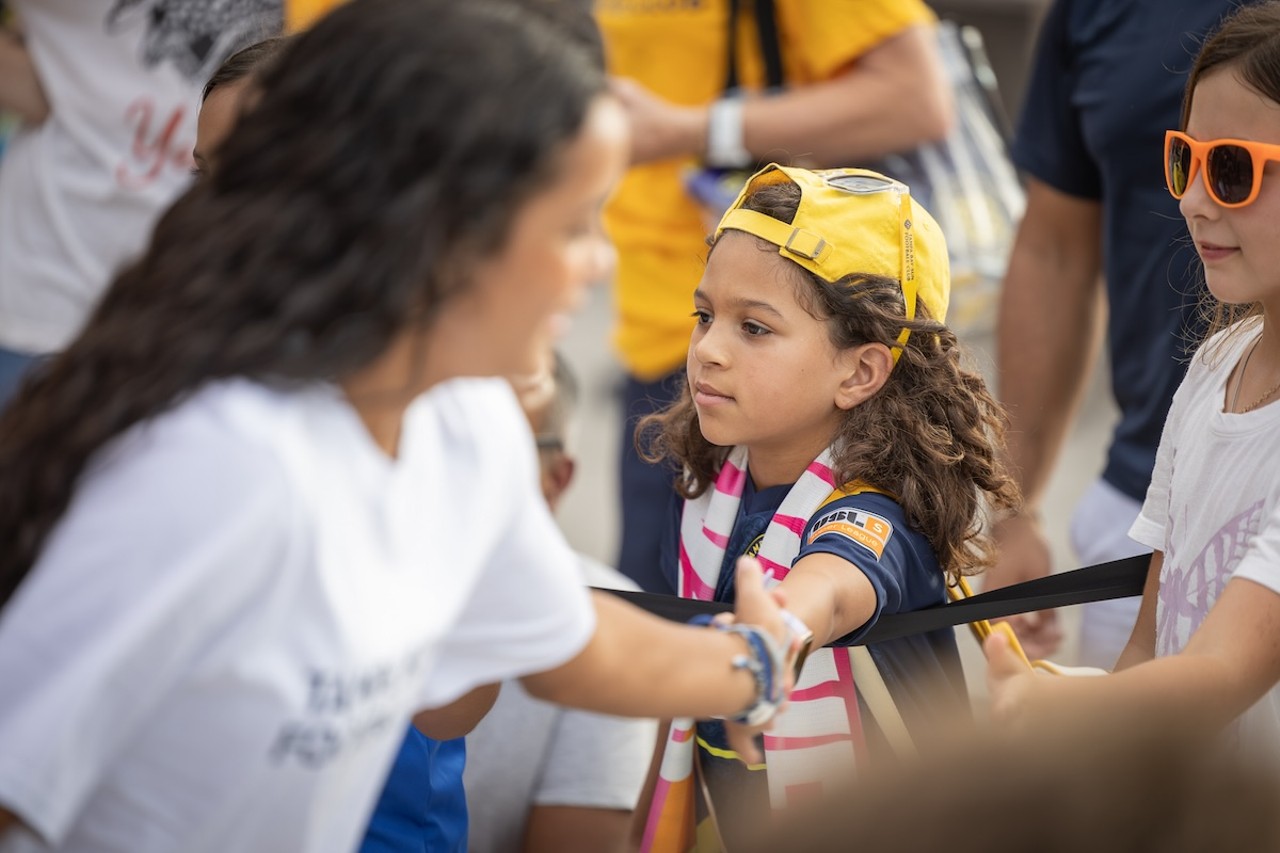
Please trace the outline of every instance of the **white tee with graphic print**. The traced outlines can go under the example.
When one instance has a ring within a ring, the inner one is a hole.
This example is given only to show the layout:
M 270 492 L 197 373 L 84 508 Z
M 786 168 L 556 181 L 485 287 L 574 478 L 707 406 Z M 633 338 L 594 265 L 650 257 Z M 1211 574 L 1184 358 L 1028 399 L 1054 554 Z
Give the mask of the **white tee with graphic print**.
M 1142 512 L 1129 534 L 1136 540 L 1164 553 L 1157 608 L 1156 655 L 1171 656 L 1183 650 L 1229 581 L 1242 578 L 1280 595 L 1280 402 L 1244 414 L 1224 413 L 1227 379 L 1247 347 L 1252 345 L 1259 332 L 1256 320 L 1248 320 L 1210 339 L 1197 353 L 1175 397 L 1162 436 L 1152 480 Z M 1242 743 L 1280 755 L 1280 689 L 1278 685 L 1242 716 L 1235 729 Z
M 51 109 L 41 126 L 20 129 L 0 157 L 0 347 L 37 355 L 63 349 L 78 331 L 116 270 L 146 246 L 155 218 L 188 185 L 200 93 L 207 78 L 230 52 L 278 32 L 282 23 L 282 0 L 22 0 L 11 0 Z
M 538 489 L 536 456 L 527 421 L 506 381 L 467 378 L 438 386 L 410 406 L 396 460 L 379 451 L 341 392 L 325 384 L 280 391 L 240 379 L 211 383 L 168 412 L 135 428 L 95 456 L 33 570 L 0 613 L 0 804 L 33 831 L 0 832 L 0 851 L 84 853 L 232 853 L 236 851 L 346 853 L 357 846 L 412 711 L 448 702 L 475 686 L 557 666 L 579 652 L 596 625 L 574 554 L 558 530 Z

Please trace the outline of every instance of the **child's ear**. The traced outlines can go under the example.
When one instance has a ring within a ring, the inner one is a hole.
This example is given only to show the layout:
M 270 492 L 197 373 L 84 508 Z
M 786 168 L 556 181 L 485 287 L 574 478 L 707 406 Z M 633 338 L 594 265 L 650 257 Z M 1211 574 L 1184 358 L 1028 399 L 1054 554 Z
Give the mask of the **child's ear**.
M 561 496 L 573 480 L 576 467 L 575 459 L 563 450 L 550 455 L 549 459 L 543 460 L 541 481 L 544 496 L 553 512 L 556 510 Z
M 836 391 L 835 402 L 839 409 L 848 410 L 865 401 L 878 392 L 888 379 L 894 365 L 892 353 L 889 347 L 880 343 L 867 343 L 844 351 L 840 357 L 847 372 Z

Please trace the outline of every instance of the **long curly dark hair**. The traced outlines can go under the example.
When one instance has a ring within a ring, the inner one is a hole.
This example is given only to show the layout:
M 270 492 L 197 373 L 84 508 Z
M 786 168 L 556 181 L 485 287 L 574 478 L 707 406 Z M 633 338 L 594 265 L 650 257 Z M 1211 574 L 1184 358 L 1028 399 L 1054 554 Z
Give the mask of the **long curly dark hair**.
M 847 412 L 833 441 L 838 482 L 861 481 L 892 494 L 904 509 L 909 524 L 927 537 L 950 580 L 979 572 L 994 560 L 995 545 L 985 530 L 986 512 L 1013 510 L 1021 503 L 1020 491 L 1001 460 L 1006 421 L 1002 407 L 989 393 L 981 376 L 963 366 L 954 332 L 930 317 L 924 305 L 918 303 L 914 320 L 906 320 L 901 288 L 896 279 L 873 275 L 853 275 L 831 284 L 794 265 L 800 304 L 814 317 L 826 321 L 832 343 L 840 350 L 875 341 L 896 349 L 899 332 L 905 327 L 912 332 L 885 385 L 874 395 Z M 677 403 L 640 421 L 640 451 L 652 462 L 674 461 L 683 468 L 677 488 L 684 498 L 695 498 L 710 488 L 730 449 L 704 439 L 687 382 Z M 800 188 L 791 181 L 757 187 L 742 206 L 790 224 L 800 202 Z
M 549 182 L 561 166 L 560 153 L 581 127 L 592 100 L 604 91 L 604 76 L 588 47 L 549 19 L 494 0 L 364 0 L 343 6 L 291 42 L 261 78 L 261 95 L 222 148 L 216 174 L 196 182 L 161 219 L 143 256 L 117 276 L 75 343 L 32 375 L 0 419 L 0 604 L 7 602 L 33 565 L 47 536 L 64 512 L 87 463 L 102 446 L 131 426 L 169 409 L 209 380 L 236 375 L 269 382 L 342 379 L 375 360 L 398 334 L 411 328 L 427 334 L 441 306 L 466 287 L 469 258 L 501 246 L 520 203 Z

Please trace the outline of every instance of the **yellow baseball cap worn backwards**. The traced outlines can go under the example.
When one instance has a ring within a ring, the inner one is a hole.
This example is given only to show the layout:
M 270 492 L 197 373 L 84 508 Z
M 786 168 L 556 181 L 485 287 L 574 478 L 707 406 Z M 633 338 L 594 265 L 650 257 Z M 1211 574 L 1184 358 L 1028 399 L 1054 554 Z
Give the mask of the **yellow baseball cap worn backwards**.
M 715 233 L 716 240 L 727 229 L 744 231 L 779 247 L 779 254 L 832 284 L 854 273 L 877 275 L 896 279 L 901 283 L 907 319 L 914 319 L 917 297 L 934 320 L 945 323 L 950 291 L 949 257 L 942 232 L 933 217 L 911 198 L 908 186 L 871 170 L 851 168 L 815 171 L 770 164 L 753 175 L 720 221 Z M 757 186 L 787 182 L 793 182 L 801 189 L 801 199 L 792 224 L 740 206 Z M 909 333 L 905 328 L 897 341 L 905 346 Z

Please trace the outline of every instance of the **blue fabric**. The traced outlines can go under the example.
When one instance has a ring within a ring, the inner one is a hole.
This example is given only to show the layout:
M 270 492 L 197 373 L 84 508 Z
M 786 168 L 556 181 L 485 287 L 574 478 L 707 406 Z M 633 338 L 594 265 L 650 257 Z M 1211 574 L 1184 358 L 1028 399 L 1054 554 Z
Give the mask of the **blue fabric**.
M 465 762 L 465 738 L 440 741 L 429 738 L 410 725 L 376 805 L 360 849 L 361 853 L 467 853 L 468 815 L 462 778 Z
M 31 355 L 0 347 L 0 411 L 4 408 L 20 386 L 27 373 L 42 360 L 42 356 Z
M 1100 202 L 1104 213 L 1104 267 L 1110 311 L 1108 335 L 1113 393 L 1121 414 L 1109 448 L 1102 479 L 1136 500 L 1144 499 L 1165 417 L 1184 372 L 1188 349 L 1203 333 L 1194 311 L 1200 291 L 1199 265 L 1176 203 L 1165 190 L 1162 163 L 1164 130 L 1179 127 L 1182 92 L 1199 43 L 1228 10 L 1240 5 L 1236 0 L 1057 0 L 1044 21 L 1026 99 L 1012 152 L 1019 168 L 1063 193 Z
M 685 380 L 685 371 L 679 370 L 653 382 L 642 382 L 632 377 L 626 378 L 623 395 L 624 414 L 620 452 L 619 482 L 621 505 L 619 554 L 616 563 L 617 569 L 649 593 L 676 594 L 661 571 L 660 556 L 666 525 L 666 511 L 673 496 L 677 469 L 670 465 L 653 465 L 640 458 L 635 445 L 635 427 L 640 418 L 664 408 L 678 398 Z
M 715 601 L 732 602 L 736 600 L 736 561 L 742 555 L 755 556 L 759 551 L 765 532 L 773 516 L 790 490 L 790 485 L 776 486 L 757 492 L 749 476 L 745 482 L 737 516 L 726 547 L 717 582 L 715 594 Z M 678 542 L 679 517 L 684 501 L 677 501 L 674 523 L 675 541 Z M 676 562 L 669 564 L 678 567 L 678 552 Z

